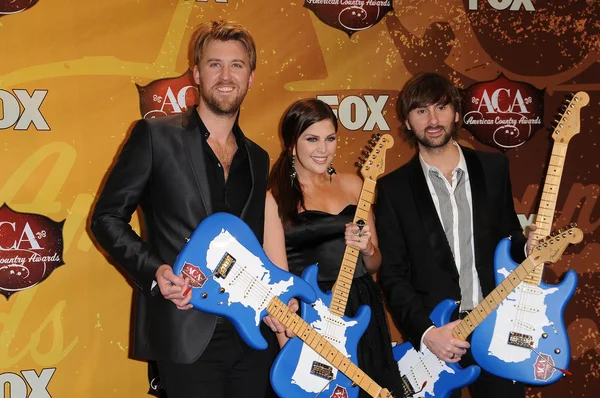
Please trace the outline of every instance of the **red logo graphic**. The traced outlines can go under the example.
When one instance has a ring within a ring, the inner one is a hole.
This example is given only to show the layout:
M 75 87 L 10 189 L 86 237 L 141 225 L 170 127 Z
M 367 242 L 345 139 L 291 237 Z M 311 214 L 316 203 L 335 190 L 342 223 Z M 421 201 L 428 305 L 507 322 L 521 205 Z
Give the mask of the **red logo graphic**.
M 0 209 L 0 291 L 7 299 L 16 292 L 30 288 L 38 284 L 47 278 L 55 268 L 64 264 L 62 257 L 63 246 L 62 229 L 65 221 L 56 222 L 43 215 L 15 212 L 5 204 Z
M 539 90 L 527 83 L 512 81 L 501 75 L 497 79 L 487 82 L 477 83 L 473 85 L 464 92 L 462 105 L 463 117 L 463 126 L 473 134 L 478 140 L 487 145 L 506 150 L 520 146 L 532 137 L 533 133 L 542 127 L 543 111 L 543 90 Z
M 546 381 L 552 376 L 555 371 L 553 358 L 551 356 L 541 353 L 543 354 L 539 355 L 533 366 L 534 368 L 534 376 L 536 380 L 541 380 Z
M 19 13 L 28 9 L 35 5 L 39 0 L 0 0 L 0 16 Z
M 205 275 L 199 267 L 195 266 L 191 263 L 185 262 L 182 270 L 182 274 L 190 279 L 190 285 L 194 288 L 198 288 L 203 286 L 207 279 Z
M 348 398 L 348 394 L 346 389 L 338 385 L 335 389 L 330 397 L 331 398 Z
M 304 6 L 312 11 L 324 23 L 334 28 L 344 31 L 350 37 L 354 32 L 365 30 L 377 24 L 388 12 L 393 10 L 393 0 L 305 0 Z
M 142 118 L 153 118 L 166 116 L 170 114 L 183 112 L 188 107 L 198 103 L 198 90 L 194 82 L 192 70 L 188 69 L 188 71 L 178 77 L 161 79 L 152 82 L 145 86 L 140 86 L 136 84 L 140 98 L 140 107 Z

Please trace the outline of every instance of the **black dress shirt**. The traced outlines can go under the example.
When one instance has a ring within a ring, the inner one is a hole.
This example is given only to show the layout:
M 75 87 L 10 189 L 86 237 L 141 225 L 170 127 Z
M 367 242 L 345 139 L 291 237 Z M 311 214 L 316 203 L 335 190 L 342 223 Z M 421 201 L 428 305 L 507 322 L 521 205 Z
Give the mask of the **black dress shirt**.
M 197 111 L 192 113 L 190 124 L 198 126 L 203 138 L 203 146 L 206 162 L 206 172 L 211 194 L 211 198 L 213 213 L 222 212 L 226 212 L 240 217 L 243 208 L 250 194 L 252 186 L 252 179 L 250 171 L 250 167 L 244 139 L 240 128 L 236 121 L 233 127 L 233 133 L 235 137 L 237 145 L 237 150 L 233 157 L 227 180 L 225 178 L 223 166 L 207 141 L 210 136 L 210 133 L 202 121 Z

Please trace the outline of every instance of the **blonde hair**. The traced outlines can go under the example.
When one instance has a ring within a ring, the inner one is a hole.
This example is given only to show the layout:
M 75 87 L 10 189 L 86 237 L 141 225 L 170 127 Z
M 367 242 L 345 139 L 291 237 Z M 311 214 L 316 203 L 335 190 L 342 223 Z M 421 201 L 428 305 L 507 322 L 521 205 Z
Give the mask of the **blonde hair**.
M 256 70 L 256 48 L 254 40 L 248 30 L 238 23 L 232 21 L 222 20 L 205 22 L 199 25 L 195 34 L 194 45 L 194 59 L 195 65 L 199 65 L 206 47 L 211 40 L 227 41 L 234 40 L 241 42 L 246 48 L 251 71 Z

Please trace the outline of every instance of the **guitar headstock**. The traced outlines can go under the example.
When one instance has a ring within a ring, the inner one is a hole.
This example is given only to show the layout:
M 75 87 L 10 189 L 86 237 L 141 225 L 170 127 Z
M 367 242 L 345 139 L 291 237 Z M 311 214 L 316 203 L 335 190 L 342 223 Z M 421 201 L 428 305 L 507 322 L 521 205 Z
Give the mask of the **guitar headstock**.
M 393 146 L 394 142 L 393 137 L 389 134 L 380 135 L 378 132 L 369 142 L 370 146 L 367 146 L 367 150 L 365 154 L 358 163 L 361 168 L 360 172 L 364 180 L 365 179 L 376 180 L 378 176 L 382 174 L 385 170 L 385 159 L 386 151 Z
M 559 120 L 555 120 L 556 126 L 553 132 L 552 136 L 555 141 L 562 143 L 568 143 L 572 137 L 580 132 L 580 109 L 589 103 L 589 96 L 586 92 L 580 91 L 573 96 L 563 108 L 562 113 Z
M 569 245 L 579 243 L 583 240 L 583 233 L 581 229 L 576 228 L 576 224 L 571 224 L 568 229 L 560 229 L 551 235 L 540 241 L 528 258 L 532 260 L 537 265 L 544 263 L 553 263 L 558 260 Z

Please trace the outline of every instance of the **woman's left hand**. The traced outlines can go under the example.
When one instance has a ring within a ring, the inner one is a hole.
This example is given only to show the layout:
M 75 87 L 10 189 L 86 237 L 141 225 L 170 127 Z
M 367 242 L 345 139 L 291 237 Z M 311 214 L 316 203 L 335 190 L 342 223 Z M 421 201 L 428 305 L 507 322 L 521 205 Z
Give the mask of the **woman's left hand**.
M 357 224 L 351 223 L 347 223 L 345 231 L 345 241 L 346 245 L 354 247 L 359 249 L 363 255 L 369 256 L 374 254 L 374 246 L 371 241 L 371 234 L 369 225 L 364 225 L 362 229 L 359 228 Z

